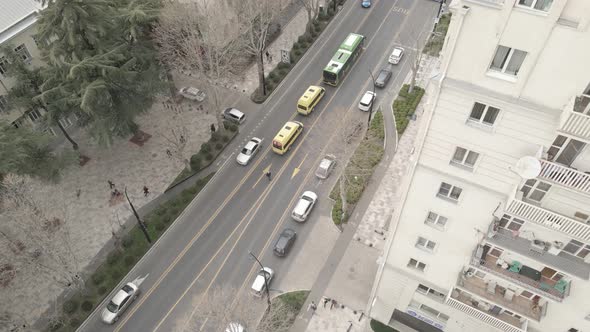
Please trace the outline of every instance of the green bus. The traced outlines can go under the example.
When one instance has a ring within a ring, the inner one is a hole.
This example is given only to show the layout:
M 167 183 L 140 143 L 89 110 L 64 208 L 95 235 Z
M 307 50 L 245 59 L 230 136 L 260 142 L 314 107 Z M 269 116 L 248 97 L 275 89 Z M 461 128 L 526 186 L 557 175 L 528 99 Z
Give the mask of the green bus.
M 365 39 L 365 37 L 359 34 L 350 33 L 342 44 L 340 45 L 338 50 L 326 67 L 323 69 L 323 82 L 336 87 L 350 69 L 362 50 Z

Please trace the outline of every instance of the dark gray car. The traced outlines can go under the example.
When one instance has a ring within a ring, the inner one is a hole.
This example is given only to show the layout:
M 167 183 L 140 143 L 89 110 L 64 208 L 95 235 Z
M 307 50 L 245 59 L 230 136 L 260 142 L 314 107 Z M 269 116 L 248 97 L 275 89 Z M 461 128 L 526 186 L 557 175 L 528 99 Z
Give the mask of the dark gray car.
M 379 73 L 375 81 L 375 86 L 378 87 L 382 88 L 387 84 L 390 79 L 392 75 L 392 73 L 390 70 L 386 69 L 382 69 Z
M 286 255 L 289 251 L 293 244 L 296 238 L 296 233 L 293 229 L 287 228 L 283 230 L 274 246 L 273 252 L 278 256 L 282 257 Z

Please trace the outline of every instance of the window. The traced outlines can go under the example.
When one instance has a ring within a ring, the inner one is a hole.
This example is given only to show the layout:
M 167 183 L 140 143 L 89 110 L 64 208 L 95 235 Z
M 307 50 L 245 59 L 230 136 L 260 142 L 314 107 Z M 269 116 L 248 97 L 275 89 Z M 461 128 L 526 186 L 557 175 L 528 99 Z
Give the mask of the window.
M 551 185 L 547 183 L 533 179 L 528 179 L 522 187 L 521 190 L 526 198 L 535 202 L 539 203 L 551 187 Z
M 446 183 L 442 182 L 439 188 L 437 195 L 439 197 L 452 200 L 454 201 L 458 201 L 462 191 L 462 189 Z
M 8 60 L 5 56 L 1 56 L 0 59 L 0 74 L 5 75 L 8 69 Z
M 584 259 L 590 252 L 590 245 L 583 245 L 585 244 L 576 240 L 572 239 L 562 250 L 575 256 Z
M 415 300 L 411 300 L 409 306 L 412 307 L 419 309 L 433 318 L 446 322 L 450 318 L 448 315 L 444 314 L 437 310 L 419 302 Z
M 499 108 L 494 107 L 477 102 L 476 101 L 469 116 L 468 121 L 475 123 L 482 124 L 490 126 L 494 125 L 495 122 L 500 111 Z
M 498 258 L 502 255 L 503 251 L 502 249 L 498 248 L 493 248 L 488 254 L 493 257 Z
M 504 214 L 499 223 L 499 226 L 506 229 L 514 231 L 519 231 L 520 227 L 521 228 L 524 223 L 524 221 L 506 214 Z
M 407 267 L 415 269 L 420 271 L 424 271 L 426 266 L 426 264 L 418 261 L 415 259 L 411 258 L 408 263 L 407 266 Z
M 439 229 L 444 229 L 447 223 L 448 219 L 445 217 L 433 212 L 429 211 L 427 217 L 425 221 L 425 225 L 426 224 Z
M 0 95 L 0 112 L 8 112 L 9 108 L 8 107 L 8 102 L 6 96 Z
M 415 247 L 431 252 L 433 252 L 436 246 L 436 242 L 432 241 L 429 240 L 420 236 L 419 236 L 415 245 Z
M 37 110 L 31 110 L 33 111 L 29 111 L 27 114 L 31 120 L 32 122 L 36 122 L 37 120 L 41 118 L 41 113 Z
M 590 217 L 589 215 L 578 211 L 579 212 L 575 212 L 574 217 L 575 218 L 582 221 L 587 222 Z
M 422 294 L 433 298 L 439 301 L 439 302 L 443 302 L 446 296 L 445 294 L 422 284 L 419 284 L 418 289 L 417 287 L 417 292 Z
M 510 75 L 516 76 L 527 54 L 526 52 L 519 50 L 506 47 L 499 45 L 491 64 L 490 69 L 496 71 Z
M 30 61 L 32 58 L 31 54 L 29 52 L 24 44 L 21 44 L 14 49 L 15 53 L 20 56 L 21 59 L 26 62 Z
M 539 10 L 547 12 L 549 9 L 551 5 L 553 0 L 519 0 L 518 3 L 519 6 L 527 7 L 533 9 Z
M 457 147 L 453 156 L 451 160 L 451 164 L 459 166 L 463 166 L 471 169 L 474 167 L 477 160 L 479 156 L 479 153 L 474 152 L 461 147 Z

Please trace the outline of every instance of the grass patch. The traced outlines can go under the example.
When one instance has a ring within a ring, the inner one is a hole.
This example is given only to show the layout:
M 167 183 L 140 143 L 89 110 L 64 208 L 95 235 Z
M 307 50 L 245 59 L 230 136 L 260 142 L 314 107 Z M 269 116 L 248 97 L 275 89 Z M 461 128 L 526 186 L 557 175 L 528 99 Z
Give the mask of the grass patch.
M 409 123 L 409 119 L 414 113 L 424 93 L 424 89 L 416 85 L 412 93 L 408 93 L 409 85 L 405 84 L 400 90 L 399 95 L 393 103 L 393 111 L 395 118 L 396 127 L 399 136 L 401 136 Z
M 422 52 L 431 56 L 438 57 L 442 48 L 444 43 L 445 37 L 447 33 L 451 18 L 451 14 L 448 13 L 441 16 L 435 30 L 435 33 L 430 35 L 430 37 Z
M 290 327 L 299 313 L 309 294 L 309 291 L 295 291 L 293 292 L 285 293 L 271 300 L 271 307 L 270 311 L 265 313 L 258 327 L 258 328 L 263 327 L 262 330 L 269 331 L 287 331 L 287 327 Z
M 372 319 L 370 323 L 371 329 L 375 332 L 400 332 L 376 320 Z
M 88 316 L 104 298 L 109 290 L 113 289 L 147 251 L 149 246 L 142 232 L 138 226 L 134 226 L 125 236 L 126 246 L 121 245 L 113 250 L 108 256 L 107 261 L 98 267 L 86 282 L 84 288 L 73 295 L 63 305 L 63 316 L 54 318 L 53 322 L 59 322 L 58 326 L 47 326 L 46 331 L 57 331 L 61 332 L 74 331 Z M 144 218 L 147 225 L 149 235 L 154 243 L 162 235 L 171 223 L 163 223 L 161 219 L 167 217 L 175 219 L 182 212 L 195 196 L 208 182 L 214 176 L 214 172 L 202 179 L 198 180 L 195 185 L 187 189 L 168 202 L 162 204 Z M 187 192 L 192 193 L 187 196 Z
M 166 191 L 209 166 L 239 132 L 238 127 L 236 126 L 228 126 L 228 129 L 224 130 L 217 130 L 211 137 L 208 142 L 203 143 L 199 152 L 191 156 L 191 169 L 184 168 L 168 187 L 165 191 Z
M 332 210 L 332 218 L 334 223 L 338 225 L 346 221 L 355 204 L 359 201 L 372 175 L 375 168 L 381 160 L 384 154 L 383 143 L 385 135 L 384 130 L 383 115 L 380 111 L 375 113 L 368 130 L 364 138 L 354 152 L 344 169 L 344 177 L 346 180 L 346 202 L 349 204 L 342 219 L 342 202 L 340 194 L 340 182 L 337 182 L 330 194 L 330 198 L 335 200 Z M 342 181 L 342 175 L 338 181 Z

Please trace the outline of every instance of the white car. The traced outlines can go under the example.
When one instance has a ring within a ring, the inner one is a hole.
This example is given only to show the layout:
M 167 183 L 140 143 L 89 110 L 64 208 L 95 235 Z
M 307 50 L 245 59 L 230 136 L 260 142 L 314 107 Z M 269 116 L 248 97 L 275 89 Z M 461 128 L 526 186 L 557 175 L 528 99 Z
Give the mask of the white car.
M 117 321 L 122 314 L 137 297 L 140 293 L 138 286 L 130 282 L 126 284 L 116 293 L 103 310 L 101 314 L 101 318 L 103 322 L 108 324 L 112 324 Z
M 404 54 L 404 49 L 400 47 L 395 47 L 392 52 L 389 58 L 388 62 L 392 64 L 398 64 L 402 58 Z
M 295 207 L 292 212 L 292 218 L 299 222 L 304 222 L 308 216 L 316 202 L 318 197 L 314 192 L 310 191 L 305 191 L 301 196 Z
M 237 124 L 241 124 L 245 119 L 245 114 L 237 109 L 235 108 L 228 108 L 224 110 L 223 114 L 223 118 L 226 120 L 233 122 Z
M 253 157 L 257 154 L 260 149 L 263 139 L 258 138 L 254 136 L 242 149 L 240 153 L 237 155 L 236 160 L 238 164 L 246 166 Z
M 179 90 L 180 94 L 184 97 L 191 100 L 195 100 L 199 102 L 201 102 L 205 100 L 206 94 L 202 91 L 194 87 L 184 87 Z
M 369 111 L 373 103 L 377 96 L 377 94 L 371 91 L 367 91 L 361 98 L 358 106 L 361 111 Z
M 252 293 L 258 297 L 262 297 L 266 290 L 266 284 L 270 285 L 271 280 L 274 276 L 274 272 L 270 267 L 265 267 L 259 271 L 251 287 Z M 265 279 L 265 274 L 266 276 L 266 282 Z
M 320 178 L 321 179 L 327 179 L 334 168 L 336 164 L 336 158 L 334 155 L 328 154 L 321 161 L 315 173 L 316 177 Z
M 229 323 L 225 330 L 225 332 L 246 332 L 244 327 L 240 324 L 238 323 L 233 322 Z

